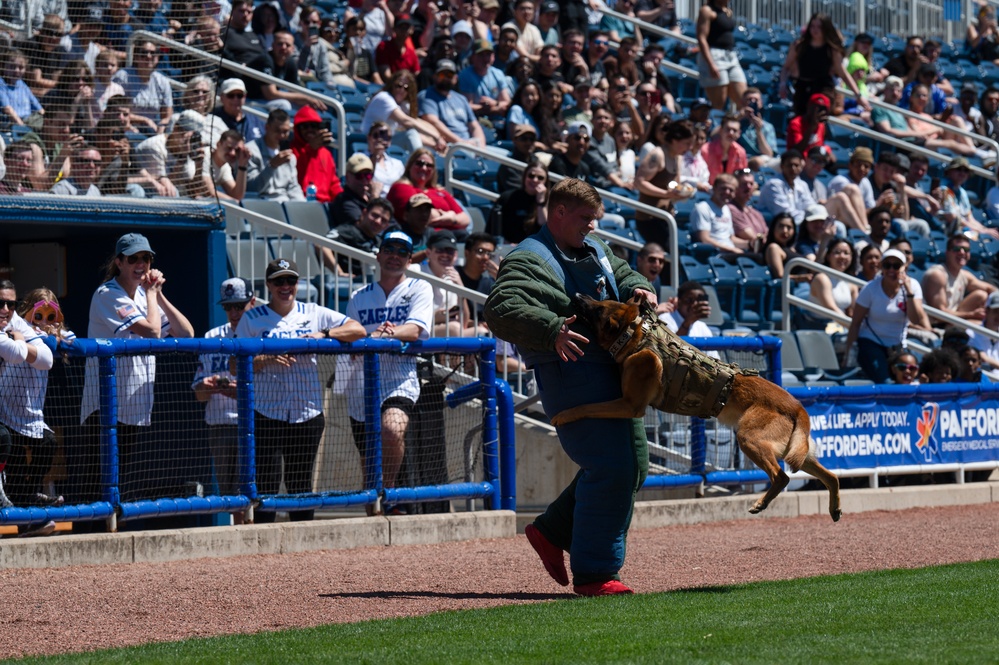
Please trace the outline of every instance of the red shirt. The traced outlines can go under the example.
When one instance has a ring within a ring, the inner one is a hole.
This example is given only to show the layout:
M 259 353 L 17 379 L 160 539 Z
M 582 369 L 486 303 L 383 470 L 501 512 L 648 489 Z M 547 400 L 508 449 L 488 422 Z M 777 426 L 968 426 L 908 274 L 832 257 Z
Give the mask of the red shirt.
M 799 115 L 789 121 L 786 132 L 786 146 L 789 148 L 801 142 L 804 137 L 804 116 Z M 806 149 L 801 151 L 804 154 L 813 147 L 824 146 L 824 139 L 826 126 L 825 123 L 821 123 L 809 139 Z
M 460 213 L 464 212 L 460 205 L 449 192 L 442 188 L 419 188 L 407 182 L 398 181 L 393 184 L 388 193 L 387 198 L 393 205 L 395 218 L 397 221 L 402 220 L 408 201 L 417 194 L 426 194 L 431 200 L 435 209 Z
M 748 168 L 748 160 L 746 150 L 737 143 L 733 142 L 728 151 L 727 155 L 723 156 L 720 140 L 714 139 L 702 145 L 701 154 L 707 164 L 709 171 L 709 181 L 713 184 L 717 175 L 724 172 L 731 174 L 740 169 Z
M 400 51 L 393 40 L 382 41 L 376 48 L 375 53 L 376 66 L 380 69 L 387 65 L 393 73 L 406 68 L 416 74 L 420 73 L 420 65 L 411 39 L 407 38 L 406 43 Z

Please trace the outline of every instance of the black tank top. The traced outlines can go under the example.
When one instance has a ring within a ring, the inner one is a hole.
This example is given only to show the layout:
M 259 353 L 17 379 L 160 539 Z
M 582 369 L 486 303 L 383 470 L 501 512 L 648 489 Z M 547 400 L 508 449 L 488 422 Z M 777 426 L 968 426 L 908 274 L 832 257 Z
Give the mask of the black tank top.
M 710 8 L 716 12 L 716 17 L 709 23 L 709 32 L 707 36 L 707 44 L 712 48 L 731 50 L 735 48 L 734 30 L 736 26 L 735 20 L 721 9 L 709 4 Z
M 807 43 L 802 43 L 798 51 L 798 80 L 810 83 L 812 89 L 833 88 L 833 79 L 830 72 L 832 66 L 831 49 L 826 46 L 814 47 Z

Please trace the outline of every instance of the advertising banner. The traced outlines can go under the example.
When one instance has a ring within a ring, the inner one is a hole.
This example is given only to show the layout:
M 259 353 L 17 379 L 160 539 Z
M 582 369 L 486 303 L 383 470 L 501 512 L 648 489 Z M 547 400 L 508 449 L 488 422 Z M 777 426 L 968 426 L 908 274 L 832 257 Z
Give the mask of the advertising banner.
M 811 420 L 811 435 L 817 445 L 818 458 L 829 469 L 848 469 L 921 464 L 966 463 L 999 460 L 999 396 L 972 394 L 950 399 L 929 395 L 905 399 L 887 399 L 882 395 L 876 400 L 831 401 L 822 399 L 805 404 Z

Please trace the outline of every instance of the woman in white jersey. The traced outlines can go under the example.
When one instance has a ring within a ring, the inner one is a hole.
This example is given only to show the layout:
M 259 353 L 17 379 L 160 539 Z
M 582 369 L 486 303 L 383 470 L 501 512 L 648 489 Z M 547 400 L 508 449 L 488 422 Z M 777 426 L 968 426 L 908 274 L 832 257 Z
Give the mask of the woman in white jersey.
M 40 354 L 33 363 L 14 364 L 4 363 L 0 368 L 0 384 L 5 387 L 0 393 L 0 421 L 10 430 L 12 447 L 7 487 L 10 499 L 18 506 L 58 506 L 63 504 L 63 496 L 48 496 L 42 492 L 42 479 L 51 467 L 57 446 L 55 434 L 45 420 L 43 411 L 52 361 L 50 349 L 41 340 L 47 335 L 69 340 L 76 336 L 62 327 L 63 317 L 55 294 L 47 288 L 30 291 L 20 303 L 17 314 L 21 321 L 15 322 L 5 316 L 7 312 L 0 312 L 0 319 L 7 321 L 6 330 L 17 329 L 30 332 L 27 338 Z M 20 536 L 39 536 L 51 534 L 55 529 L 55 521 L 48 520 L 18 527 Z M 12 288 L 9 295 L 14 295 Z
M 24 459 L 23 448 L 26 443 L 34 443 L 25 437 L 25 431 L 35 433 L 38 424 L 44 427 L 41 417 L 42 404 L 37 400 L 37 392 L 34 385 L 38 373 L 45 373 L 52 367 L 53 357 L 50 349 L 41 342 L 41 335 L 33 330 L 15 311 L 17 303 L 15 287 L 9 280 L 0 280 L 0 370 L 0 423 L 0 479 L 4 478 L 5 468 L 10 460 L 12 464 L 9 480 L 12 497 L 21 505 L 26 505 L 16 489 L 24 468 L 16 462 Z M 4 482 L 0 482 L 0 509 L 14 505 L 4 490 Z M 31 396 L 36 396 L 35 401 L 28 401 Z M 30 415 L 25 414 L 26 409 L 30 411 Z
M 155 256 L 145 236 L 131 232 L 118 239 L 113 257 L 108 261 L 105 281 L 92 296 L 89 318 L 88 338 L 123 339 L 162 338 L 166 337 L 191 338 L 194 331 L 189 321 L 165 296 L 163 289 L 166 280 L 162 272 L 151 267 Z M 151 425 L 155 372 L 155 356 L 117 356 L 117 434 L 119 453 L 119 487 L 135 486 L 132 456 L 143 428 Z M 101 500 L 99 457 L 101 435 L 99 405 L 98 358 L 88 358 L 81 416 L 85 429 L 86 448 L 83 452 L 82 466 L 75 467 L 81 482 L 77 489 L 85 500 Z M 122 491 L 122 500 L 132 498 Z
M 322 409 L 322 391 L 315 354 L 297 355 L 258 355 L 254 360 L 256 469 L 257 488 L 262 495 L 276 495 L 280 490 L 283 460 L 285 486 L 289 494 L 311 493 L 314 463 L 325 425 Z M 246 311 L 236 329 L 236 338 L 305 339 L 334 339 L 344 343 L 365 337 L 365 330 L 359 323 L 336 311 L 311 303 L 296 301 L 299 276 L 296 263 L 285 259 L 276 259 L 268 264 L 265 274 L 270 303 Z M 314 510 L 289 511 L 291 521 L 312 520 Z M 256 514 L 256 523 L 274 522 L 274 512 L 261 512 Z
M 904 255 L 896 249 L 890 249 L 883 253 L 881 264 L 881 273 L 862 288 L 856 299 L 846 343 L 845 357 L 848 357 L 854 341 L 858 344 L 857 361 L 869 379 L 879 384 L 886 383 L 890 377 L 888 358 L 895 348 L 906 344 L 909 325 L 929 330 L 930 324 L 922 304 L 922 290 L 918 281 L 910 278 L 905 272 L 906 260 Z

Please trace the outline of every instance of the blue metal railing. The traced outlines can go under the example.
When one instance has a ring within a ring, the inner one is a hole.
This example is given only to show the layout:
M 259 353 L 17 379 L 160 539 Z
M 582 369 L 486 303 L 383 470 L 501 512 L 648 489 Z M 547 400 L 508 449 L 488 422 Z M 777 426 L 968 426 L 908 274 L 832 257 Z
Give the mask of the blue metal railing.
M 487 338 L 437 338 L 406 344 L 393 340 L 362 340 L 345 345 L 332 340 L 220 339 L 75 340 L 72 344 L 59 343 L 55 350 L 70 357 L 98 359 L 98 381 L 100 412 L 100 501 L 54 508 L 16 507 L 0 510 L 0 524 L 26 524 L 46 520 L 75 521 L 130 519 L 243 511 L 252 508 L 257 511 L 300 510 L 373 504 L 383 500 L 390 503 L 472 499 L 482 499 L 487 509 L 514 509 L 515 468 L 513 434 L 513 410 L 509 387 L 495 376 L 495 341 Z M 237 408 L 239 495 L 142 498 L 128 501 L 122 500 L 118 442 L 116 366 L 119 357 L 127 355 L 161 355 L 169 353 L 195 354 L 226 354 L 235 358 L 237 381 Z M 287 353 L 358 354 L 365 355 L 366 419 L 372 449 L 366 457 L 365 479 L 363 488 L 292 495 L 261 495 L 257 489 L 254 426 L 254 355 Z M 382 480 L 379 389 L 379 356 L 385 353 L 409 355 L 436 354 L 476 355 L 479 359 L 479 377 L 445 398 L 444 405 L 451 410 L 478 399 L 482 406 L 481 438 L 484 464 L 483 479 L 426 486 L 386 488 Z M 72 476 L 77 470 L 70 468 L 66 471 Z

